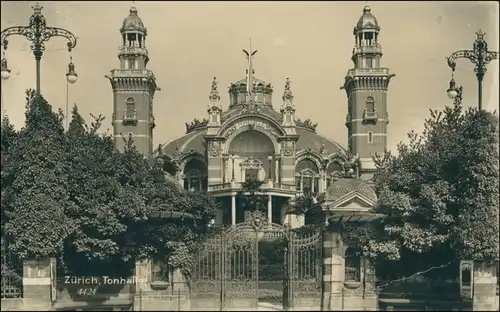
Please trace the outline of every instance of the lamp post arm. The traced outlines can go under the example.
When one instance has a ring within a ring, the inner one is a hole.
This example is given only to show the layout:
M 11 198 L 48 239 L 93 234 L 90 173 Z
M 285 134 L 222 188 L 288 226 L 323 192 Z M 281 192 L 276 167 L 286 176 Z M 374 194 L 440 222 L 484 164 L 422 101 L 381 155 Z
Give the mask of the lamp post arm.
M 462 58 L 470 60 L 471 62 L 477 66 L 479 62 L 478 57 L 474 51 L 470 50 L 461 50 L 459 51 L 453 52 L 451 55 L 446 58 L 447 60 L 448 66 L 453 70 L 451 71 L 455 71 L 456 65 L 456 60 Z
M 75 49 L 76 43 L 77 45 L 77 40 L 76 36 L 72 33 L 62 28 L 52 27 L 46 27 L 41 33 L 40 41 L 42 42 L 47 41 L 52 37 L 62 37 L 67 39 L 68 40 L 67 44 L 68 50 L 70 53 L 74 47 Z
M 500 58 L 500 53 L 498 52 L 488 51 L 485 56 L 484 59 L 484 63 L 485 65 L 489 63 L 490 61 L 495 60 Z
M 32 42 L 31 49 L 33 50 L 44 51 L 45 48 L 43 43 L 47 41 L 52 37 L 62 37 L 68 39 L 67 46 L 69 51 L 76 47 L 77 39 L 75 35 L 68 31 L 64 29 L 56 27 L 43 27 L 21 26 L 14 26 L 2 30 L 1 35 L 0 41 L 4 49 L 7 49 L 8 43 L 7 38 L 13 35 L 17 35 L 24 36 L 28 41 Z
M 5 29 L 1 31 L 0 43 L 4 49 L 7 49 L 8 43 L 8 42 L 7 38 L 14 35 L 18 35 L 22 36 L 27 37 L 27 33 L 29 33 L 30 27 L 28 26 L 14 26 Z

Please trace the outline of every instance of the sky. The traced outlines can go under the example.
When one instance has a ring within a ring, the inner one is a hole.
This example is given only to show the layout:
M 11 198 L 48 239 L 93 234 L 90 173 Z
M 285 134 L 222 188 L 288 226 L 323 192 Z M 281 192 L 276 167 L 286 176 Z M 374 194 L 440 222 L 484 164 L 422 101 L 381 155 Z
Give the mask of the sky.
M 207 117 L 206 107 L 213 77 L 217 77 L 223 107 L 228 108 L 229 99 L 226 91 L 229 84 L 245 77 L 246 59 L 241 49 L 247 48 L 250 37 L 253 48 L 259 51 L 254 60 L 256 77 L 274 84 L 273 106 L 278 111 L 287 76 L 291 79 L 297 118 L 309 118 L 318 123 L 317 132 L 343 145 L 347 146 L 347 131 L 344 124 L 347 108 L 346 92 L 340 89 L 347 71 L 354 65 L 350 59 L 354 43 L 353 28 L 361 15 L 366 2 L 277 2 L 159 2 L 135 1 L 139 15 L 148 29 L 147 46 L 150 58 L 148 68 L 154 71 L 161 92 L 157 92 L 154 99 L 154 113 L 157 125 L 154 134 L 154 145 L 162 144 L 185 134 L 185 122 Z M 392 2 L 369 1 L 369 4 L 381 27 L 380 42 L 383 48 L 382 65 L 397 75 L 391 81 L 388 93 L 389 126 L 388 131 L 388 148 L 394 150 L 399 141 L 407 141 L 407 133 L 412 130 L 421 132 L 430 109 L 441 109 L 453 102 L 445 95 L 452 72 L 444 59 L 453 51 L 472 48 L 476 30 L 483 29 L 490 50 L 499 51 L 499 2 L 466 1 Z M 134 2 L 130 1 L 72 1 L 50 2 L 41 2 L 48 26 L 68 29 L 78 37 L 78 44 L 71 54 L 79 77 L 78 83 L 69 86 L 68 102 L 66 98 L 66 71 L 70 56 L 63 38 L 53 37 L 47 43 L 41 66 L 41 91 L 55 110 L 76 104 L 87 121 L 91 120 L 90 114 L 107 116 L 103 130 L 111 129 L 112 88 L 104 76 L 119 66 L 117 55 L 120 42 L 119 28 Z M 5 54 L 12 73 L 10 79 L 2 81 L 2 107 L 17 129 L 24 125 L 24 90 L 35 87 L 35 62 L 28 40 L 19 36 L 12 36 Z M 28 24 L 34 1 L 1 1 L 1 28 Z M 455 79 L 464 89 L 464 106 L 477 106 L 477 84 L 473 65 L 466 59 L 457 60 Z M 497 109 L 499 101 L 499 60 L 489 63 L 483 87 L 483 108 L 493 111 Z

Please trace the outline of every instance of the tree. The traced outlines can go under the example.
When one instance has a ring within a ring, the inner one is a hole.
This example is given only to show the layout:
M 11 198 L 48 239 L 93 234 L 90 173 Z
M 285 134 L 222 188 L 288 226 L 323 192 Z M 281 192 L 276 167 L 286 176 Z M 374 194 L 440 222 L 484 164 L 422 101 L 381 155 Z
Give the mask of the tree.
M 237 195 L 237 202 L 241 204 L 241 205 L 245 211 L 258 211 L 265 212 L 266 210 L 268 197 L 264 196 L 266 192 L 262 189 L 262 185 L 266 182 L 259 180 L 251 180 L 244 181 L 241 188 Z
M 133 266 L 134 260 L 146 257 L 160 257 L 169 261 L 171 268 L 187 268 L 192 259 L 191 247 L 202 238 L 215 214 L 216 201 L 206 194 L 186 192 L 164 175 L 154 160 L 146 158 L 136 150 L 132 140 L 128 137 L 123 153 L 116 150 L 113 136 L 99 132 L 104 116 L 92 116 L 94 120 L 88 126 L 75 105 L 72 112 L 72 119 L 68 131 L 64 132 L 62 125 L 63 116 L 52 112 L 51 106 L 40 96 L 28 90 L 27 99 L 26 126 L 20 131 L 16 132 L 8 121 L 2 124 L 2 235 L 11 240 L 10 249 L 22 259 L 41 259 L 47 257 L 58 257 L 65 273 L 89 275 L 126 275 Z M 168 218 L 156 218 L 155 213 L 160 215 L 167 214 Z M 182 218 L 171 217 L 175 213 Z
M 386 215 L 375 238 L 368 238 L 362 243 L 367 253 L 384 253 L 394 258 L 412 259 L 411 263 L 419 263 L 420 268 L 438 266 L 463 259 L 498 261 L 499 253 L 499 191 L 498 114 L 470 108 L 464 111 L 460 104 L 453 107 L 447 107 L 442 111 L 431 111 L 431 116 L 425 122 L 425 129 L 421 136 L 411 131 L 408 144 L 400 143 L 397 149 L 398 155 L 394 156 L 389 153 L 375 159 L 379 171 L 375 177 L 378 200 L 376 211 Z
M 64 133 L 61 123 L 62 115 L 53 113 L 51 107 L 41 95 L 36 95 L 33 90 L 27 90 L 26 121 L 25 127 L 16 135 L 7 140 L 8 147 L 6 160 L 2 168 L 2 192 L 8 193 L 7 198 L 2 198 L 2 208 L 7 220 L 3 228 L 5 236 L 10 240 L 9 249 L 16 253 L 21 259 L 38 259 L 42 257 L 53 256 L 62 252 L 64 241 L 74 229 L 74 225 L 64 212 L 67 199 L 67 185 L 68 181 L 67 164 L 63 150 L 65 140 Z

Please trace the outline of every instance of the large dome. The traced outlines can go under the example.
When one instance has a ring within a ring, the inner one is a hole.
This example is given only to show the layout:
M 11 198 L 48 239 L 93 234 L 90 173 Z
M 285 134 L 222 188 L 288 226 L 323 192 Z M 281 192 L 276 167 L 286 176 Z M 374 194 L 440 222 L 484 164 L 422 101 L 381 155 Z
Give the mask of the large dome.
M 329 153 L 335 153 L 347 150 L 339 144 L 318 134 L 314 131 L 315 125 L 311 126 L 308 122 L 304 122 L 297 120 L 296 133 L 298 136 L 298 140 L 296 144 L 296 148 L 297 152 L 308 150 L 314 151 L 318 153 L 322 150 L 326 150 Z M 204 137 L 207 133 L 206 121 L 202 121 L 187 130 L 186 134 L 164 145 L 163 153 L 170 155 L 177 153 L 189 153 L 196 152 L 204 154 L 206 149 Z M 282 115 L 271 107 L 262 106 L 260 115 L 267 117 L 279 123 Z M 235 106 L 222 113 L 222 123 L 242 113 L 243 107 L 239 106 Z

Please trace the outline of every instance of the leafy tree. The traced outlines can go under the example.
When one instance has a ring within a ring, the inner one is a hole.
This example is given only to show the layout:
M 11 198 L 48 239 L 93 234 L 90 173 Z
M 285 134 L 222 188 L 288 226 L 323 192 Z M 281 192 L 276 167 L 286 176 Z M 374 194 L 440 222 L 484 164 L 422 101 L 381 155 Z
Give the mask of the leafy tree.
M 464 111 L 460 104 L 456 104 L 452 107 L 447 107 L 442 111 L 431 111 L 431 116 L 425 122 L 425 130 L 421 136 L 411 131 L 408 144 L 399 143 L 397 157 L 387 153 L 382 157 L 375 158 L 379 171 L 375 178 L 379 201 L 375 211 L 387 215 L 381 224 L 374 227 L 371 239 L 368 234 L 360 244 L 368 254 L 383 253 L 393 258 L 412 259 L 411 263 L 417 263 L 421 268 L 441 265 L 461 259 L 498 261 L 499 253 L 499 183 L 498 118 L 497 114 L 471 108 Z
M 265 196 L 265 192 L 262 188 L 262 185 L 266 182 L 259 180 L 251 180 L 244 181 L 241 188 L 237 195 L 237 203 L 242 205 L 244 211 L 256 211 L 267 212 L 267 206 L 268 196 Z
M 38 259 L 50 256 L 60 257 L 63 270 L 71 274 L 122 275 L 133 266 L 135 259 L 158 256 L 168 260 L 171 268 L 187 269 L 192 261 L 192 250 L 197 241 L 201 240 L 209 222 L 214 218 L 216 204 L 214 199 L 204 193 L 185 192 L 156 166 L 156 161 L 146 158 L 136 150 L 131 139 L 126 139 L 126 148 L 122 153 L 115 149 L 113 137 L 99 132 L 103 120 L 103 116 L 92 116 L 94 120 L 88 126 L 76 107 L 72 110 L 72 119 L 66 134 L 62 126 L 63 115 L 52 112 L 51 106 L 40 96 L 28 90 L 27 97 L 26 126 L 17 133 L 5 119 L 2 128 L 2 237 L 13 238 L 9 248 L 23 259 Z M 168 216 L 164 218 L 154 217 L 158 215 Z
M 325 197 L 325 193 L 321 193 L 317 194 L 306 193 L 306 194 L 296 197 L 289 207 L 287 214 L 304 215 L 306 224 L 324 224 L 325 220 L 325 214 L 320 206 L 315 204 L 323 201 Z
M 7 159 L 2 168 L 2 191 L 7 193 L 9 198 L 3 198 L 2 207 L 6 217 L 7 221 L 3 228 L 5 235 L 11 238 L 9 248 L 23 259 L 31 258 L 36 259 L 43 257 L 56 255 L 62 252 L 64 241 L 74 229 L 74 225 L 64 212 L 67 196 L 68 175 L 67 164 L 63 150 L 65 141 L 64 130 L 61 125 L 62 115 L 53 113 L 51 107 L 41 95 L 36 95 L 33 90 L 27 90 L 26 121 L 25 127 L 11 140 L 6 140 L 7 150 Z

